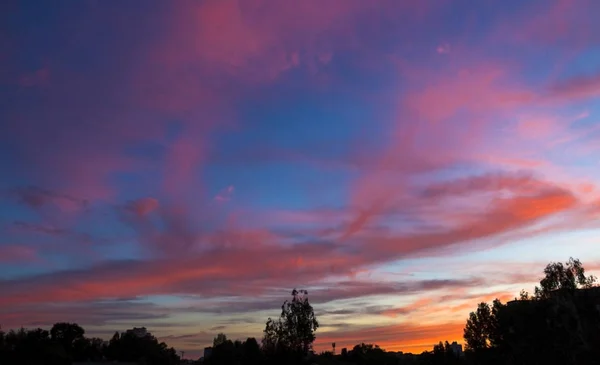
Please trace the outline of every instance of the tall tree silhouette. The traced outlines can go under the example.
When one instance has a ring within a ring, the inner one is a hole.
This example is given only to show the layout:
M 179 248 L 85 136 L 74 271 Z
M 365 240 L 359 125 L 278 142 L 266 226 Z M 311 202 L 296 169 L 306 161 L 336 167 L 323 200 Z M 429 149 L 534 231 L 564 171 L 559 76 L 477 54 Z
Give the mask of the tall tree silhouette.
M 479 304 L 475 312 L 471 312 L 465 326 L 463 335 L 468 349 L 475 350 L 482 350 L 497 345 L 501 342 L 501 333 L 499 329 L 498 314 L 503 307 L 503 305 L 497 298 L 491 307 L 488 303 L 483 302 Z
M 314 332 L 318 329 L 319 324 L 315 316 L 314 311 L 308 300 L 308 292 L 305 290 L 298 290 L 294 289 L 291 293 L 292 297 L 291 301 L 286 300 L 283 304 L 281 314 L 279 320 L 268 319 L 264 332 L 263 343 L 263 347 L 267 353 L 286 353 L 297 359 L 307 355 L 316 337 Z

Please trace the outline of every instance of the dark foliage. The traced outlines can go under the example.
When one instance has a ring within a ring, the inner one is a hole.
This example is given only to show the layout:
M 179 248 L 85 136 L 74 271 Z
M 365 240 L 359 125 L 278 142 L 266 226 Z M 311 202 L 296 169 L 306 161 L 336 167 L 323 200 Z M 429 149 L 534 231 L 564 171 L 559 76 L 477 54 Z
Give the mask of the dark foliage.
M 540 286 L 535 288 L 535 299 L 545 299 L 551 296 L 555 291 L 559 291 L 571 293 L 579 288 L 591 288 L 595 283 L 597 278 L 592 275 L 586 277 L 585 270 L 581 262 L 577 259 L 570 258 L 568 262 L 564 265 L 559 262 L 553 262 L 547 265 L 544 271 L 545 276 L 540 282 Z
M 496 300 L 491 308 L 487 303 L 480 303 L 476 311 L 471 313 L 465 328 L 464 337 L 468 347 L 467 358 L 470 364 L 498 364 L 507 365 L 530 364 L 546 364 L 577 365 L 597 364 L 600 356 L 600 288 L 593 288 L 595 278 L 585 276 L 583 267 L 578 260 L 570 259 L 566 265 L 559 263 L 550 263 L 544 271 L 545 275 L 535 290 L 535 295 L 531 297 L 525 292 L 521 292 L 520 299 L 503 304 Z
M 0 332 L 0 364 L 26 364 L 55 365 L 69 364 L 72 360 L 61 344 L 51 339 L 48 331 L 42 329 L 28 330 L 22 328 L 17 331 L 11 330 L 6 333 Z
M 73 362 L 101 361 L 105 360 L 135 362 L 147 365 L 174 365 L 179 363 L 179 358 L 173 348 L 168 348 L 165 343 L 160 343 L 152 336 L 140 338 L 132 334 L 123 334 L 115 333 L 108 346 L 104 346 L 104 341 L 98 338 L 86 338 L 84 329 L 76 324 L 70 323 L 56 323 L 49 332 L 42 329 L 27 330 L 22 328 L 17 331 L 12 330 L 6 333 L 0 331 L 0 364 L 53 365 L 67 365 Z
M 109 343 L 105 350 L 106 359 L 111 361 L 134 362 L 149 365 L 173 365 L 179 363 L 179 357 L 176 353 L 175 349 L 169 347 L 163 342 L 159 343 L 157 339 L 150 335 L 139 337 L 132 333 L 115 333 Z
M 233 342 L 227 338 L 224 334 L 219 334 L 213 342 L 212 355 L 208 358 L 203 360 L 206 365 L 259 365 L 264 363 L 265 359 L 256 338 L 248 338 L 245 342 L 237 341 Z

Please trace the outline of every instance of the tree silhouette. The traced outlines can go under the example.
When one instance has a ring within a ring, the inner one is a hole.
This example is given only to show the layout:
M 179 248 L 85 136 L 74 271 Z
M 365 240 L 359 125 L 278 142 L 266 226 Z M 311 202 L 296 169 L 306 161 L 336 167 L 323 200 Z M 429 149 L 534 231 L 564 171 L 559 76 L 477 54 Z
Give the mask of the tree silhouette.
M 491 321 L 491 311 L 490 307 L 487 303 L 483 302 L 478 305 L 478 306 L 475 312 L 470 312 L 464 331 L 464 337 L 467 347 L 474 350 L 479 349 L 484 349 L 489 347 L 489 324 Z
M 214 338 L 213 343 L 213 347 L 216 347 L 224 343 L 228 340 L 226 335 L 224 333 L 220 333 Z
M 378 345 L 361 343 L 362 344 L 355 345 L 351 352 L 350 358 L 353 363 L 361 365 L 380 364 L 387 364 L 389 359 L 384 350 L 379 347 Z
M 108 346 L 104 351 L 106 358 L 111 361 L 132 362 L 137 362 L 149 365 L 169 365 L 178 364 L 180 359 L 175 349 L 169 347 L 163 342 L 159 342 L 155 337 L 150 335 L 142 337 L 139 337 L 132 333 L 126 333 L 120 334 L 116 332 L 111 339 Z
M 307 355 L 315 339 L 315 332 L 318 328 L 319 324 L 315 316 L 314 311 L 308 300 L 308 292 L 305 290 L 298 290 L 294 289 L 291 293 L 292 297 L 291 301 L 286 300 L 283 304 L 281 314 L 279 320 L 268 319 L 264 332 L 263 343 L 263 348 L 265 352 L 272 355 L 277 354 L 288 354 L 297 359 Z
M 540 286 L 535 288 L 535 298 L 540 299 L 548 298 L 551 292 L 558 290 L 562 290 L 566 292 L 572 292 L 580 287 L 584 288 L 588 288 L 594 285 L 597 279 L 593 275 L 587 276 L 585 274 L 585 270 L 579 259 L 573 259 L 572 256 L 565 265 L 559 262 L 553 262 L 547 265 L 544 271 L 545 276 L 540 282 Z
M 36 364 L 59 365 L 67 365 L 71 360 L 60 343 L 50 340 L 49 332 L 40 328 L 29 330 L 22 328 L 17 331 L 11 330 L 6 333 L 0 333 L 0 364 Z
M 449 342 L 447 341 L 443 342 L 441 341 L 436 345 L 434 345 L 433 352 L 430 356 L 432 365 L 451 365 L 460 363 L 460 358 L 453 350 Z
M 441 364 L 444 362 L 445 358 L 445 354 L 446 350 L 443 343 L 440 341 L 436 346 L 435 344 L 433 350 L 433 354 L 434 362 L 437 364 Z
M 213 339 L 213 351 L 208 363 L 212 365 L 226 365 L 235 363 L 236 355 L 236 344 L 229 340 L 225 334 L 220 333 Z
M 74 354 L 74 346 L 75 342 L 84 339 L 85 330 L 76 323 L 60 322 L 55 324 L 54 324 L 50 331 L 51 339 L 62 345 L 66 353 L 73 357 Z
M 116 360 L 120 358 L 121 356 L 120 336 L 119 332 L 115 332 L 114 334 L 109 341 L 108 345 L 105 349 L 104 351 L 106 356 L 109 360 Z
M 243 359 L 242 363 L 245 365 L 256 365 L 260 364 L 262 359 L 262 355 L 260 347 L 256 339 L 254 338 L 249 338 L 243 343 L 242 347 L 243 355 Z
M 121 335 L 116 331 L 108 346 L 104 346 L 104 340 L 97 338 L 87 338 L 83 336 L 84 330 L 79 325 L 68 323 L 57 323 L 52 328 L 50 332 L 40 329 L 27 330 L 22 328 L 17 331 L 12 330 L 7 333 L 0 332 L 0 364 L 62 365 L 68 365 L 74 362 L 100 361 L 104 358 L 111 361 L 135 362 L 146 365 L 174 365 L 179 364 L 179 357 L 174 349 L 169 347 L 163 342 L 159 343 L 155 337 L 151 336 L 139 337 L 134 334 L 128 333 Z
M 597 293 L 593 291 L 576 292 L 580 288 L 588 288 L 594 285 L 596 279 L 592 276 L 586 276 L 584 268 L 579 260 L 571 258 L 566 264 L 552 262 L 544 270 L 545 275 L 531 297 L 524 289 L 520 294 L 520 299 L 510 302 L 504 305 L 495 299 L 492 307 L 485 303 L 480 303 L 475 312 L 470 313 L 464 331 L 469 361 L 478 364 L 519 364 L 534 363 L 545 364 L 550 363 L 573 364 L 595 364 L 600 353 L 597 345 L 600 341 L 600 313 L 597 309 Z
M 498 345 L 502 341 L 502 336 L 499 328 L 498 315 L 504 305 L 496 298 L 491 306 L 487 303 L 483 302 L 479 304 L 475 312 L 471 312 L 465 326 L 463 335 L 468 349 L 473 350 L 480 350 L 489 348 L 489 347 Z

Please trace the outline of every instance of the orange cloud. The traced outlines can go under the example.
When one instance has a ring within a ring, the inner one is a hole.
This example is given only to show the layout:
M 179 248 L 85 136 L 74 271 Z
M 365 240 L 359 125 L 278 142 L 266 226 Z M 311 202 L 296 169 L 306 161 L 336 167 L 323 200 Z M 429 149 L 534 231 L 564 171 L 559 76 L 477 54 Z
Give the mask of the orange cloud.
M 575 197 L 571 194 L 559 190 L 542 193 L 534 197 L 523 197 L 506 201 L 498 201 L 498 205 L 503 206 L 504 209 L 524 221 L 530 221 L 535 219 L 553 214 L 558 212 L 565 211 L 569 208 L 574 207 L 577 201 Z

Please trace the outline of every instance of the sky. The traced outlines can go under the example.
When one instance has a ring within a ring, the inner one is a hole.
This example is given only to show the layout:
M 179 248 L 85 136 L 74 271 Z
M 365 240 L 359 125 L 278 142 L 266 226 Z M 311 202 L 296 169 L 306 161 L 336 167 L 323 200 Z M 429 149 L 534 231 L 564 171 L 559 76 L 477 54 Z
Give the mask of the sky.
M 188 356 L 198 356 L 220 331 L 232 338 L 261 337 L 267 317 L 276 317 L 293 288 L 306 288 L 320 324 L 314 348 L 325 351 L 335 341 L 339 350 L 365 341 L 393 351 L 421 352 L 439 341 L 460 341 L 467 316 L 480 301 L 512 300 L 522 288 L 532 292 L 548 262 L 579 258 L 590 273 L 600 273 L 600 21 L 600 2 L 593 0 L 472 1 L 460 0 L 305 0 L 55 1 L 9 0 L 0 5 L 0 320 L 1 328 L 47 328 L 59 320 L 82 324 L 88 336 L 110 337 L 115 332 L 141 325 Z

